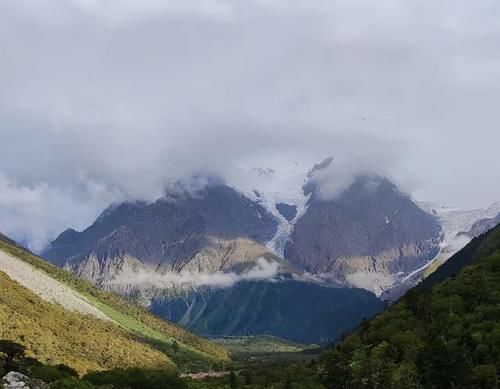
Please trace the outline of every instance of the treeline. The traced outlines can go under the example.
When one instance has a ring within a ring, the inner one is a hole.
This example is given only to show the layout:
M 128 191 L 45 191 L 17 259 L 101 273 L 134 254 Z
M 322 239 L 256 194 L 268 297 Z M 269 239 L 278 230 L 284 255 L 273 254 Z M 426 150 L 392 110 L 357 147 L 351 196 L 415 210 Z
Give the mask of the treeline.
M 318 373 L 327 388 L 483 388 L 491 389 L 500 387 L 500 249 L 500 229 L 498 228 L 474 243 L 474 253 L 468 248 L 465 252 L 474 257 L 484 254 L 456 275 L 450 273 L 451 277 L 429 289 L 411 290 L 405 297 L 383 314 L 362 325 L 360 329 L 338 344 L 322 358 Z M 458 258 L 465 263 L 464 255 L 460 252 Z

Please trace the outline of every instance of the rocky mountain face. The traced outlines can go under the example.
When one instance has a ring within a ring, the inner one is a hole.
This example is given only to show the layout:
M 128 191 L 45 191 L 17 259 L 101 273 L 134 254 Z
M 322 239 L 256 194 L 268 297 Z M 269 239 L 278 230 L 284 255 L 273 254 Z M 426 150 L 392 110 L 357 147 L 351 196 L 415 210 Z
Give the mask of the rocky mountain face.
M 393 284 L 401 277 L 426 263 L 438 254 L 439 250 L 441 228 L 435 217 L 425 212 L 416 205 L 409 196 L 400 192 L 397 187 L 385 178 L 377 176 L 364 176 L 358 178 L 347 190 L 332 200 L 321 199 L 314 184 L 307 189 L 311 194 L 307 204 L 307 212 L 296 222 L 292 235 L 285 248 L 285 258 L 298 267 L 314 274 L 329 274 L 338 282 L 360 287 L 380 293 Z
M 42 255 L 59 266 L 66 266 L 83 274 L 95 281 L 96 277 L 110 275 L 108 270 L 122 266 L 143 267 L 150 269 L 179 272 L 185 269 L 204 268 L 217 271 L 235 265 L 236 256 L 242 260 L 249 256 L 263 255 L 268 251 L 255 247 L 269 241 L 276 231 L 277 223 L 265 209 L 228 186 L 216 184 L 208 186 L 194 193 L 185 193 L 170 195 L 152 203 L 125 203 L 106 209 L 91 227 L 80 233 L 73 230 L 67 230 L 58 237 Z M 248 248 L 248 252 L 243 253 L 244 248 Z M 245 245 L 249 240 L 253 243 Z

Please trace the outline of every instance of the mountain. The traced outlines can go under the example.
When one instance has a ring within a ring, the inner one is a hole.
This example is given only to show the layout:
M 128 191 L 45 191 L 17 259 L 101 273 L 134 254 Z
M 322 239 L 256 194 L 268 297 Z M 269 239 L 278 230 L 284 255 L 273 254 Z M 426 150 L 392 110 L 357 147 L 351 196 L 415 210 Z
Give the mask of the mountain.
M 373 316 L 383 310 L 384 304 L 371 293 L 361 289 L 337 288 L 312 282 L 305 282 L 292 279 L 285 279 L 277 281 L 242 281 L 230 288 L 211 290 L 201 290 L 176 296 L 153 298 L 150 309 L 156 314 L 169 320 L 181 323 L 188 329 L 206 336 L 246 336 L 266 334 L 305 344 L 332 342 L 359 324 L 362 320 Z
M 252 170 L 259 180 L 250 180 L 251 185 L 240 186 L 239 190 L 253 200 L 263 205 L 279 222 L 277 234 L 265 245 L 273 252 L 295 266 L 298 271 L 310 271 L 328 281 L 347 286 L 354 286 L 373 291 L 382 299 L 393 301 L 430 274 L 450 257 L 466 245 L 471 239 L 500 221 L 500 202 L 485 209 L 463 210 L 417 201 L 402 192 L 389 180 L 376 174 L 358 176 L 351 185 L 331 199 L 323 199 L 318 194 L 321 190 L 319 183 L 336 186 L 334 159 L 328 158 L 310 169 L 297 163 L 279 168 L 261 168 Z M 408 214 L 389 217 L 397 208 L 396 204 L 403 205 Z M 339 226 L 325 228 L 333 220 L 338 220 Z M 317 263 L 310 263 L 311 249 Z M 373 254 L 385 249 L 385 254 Z M 367 254 L 360 257 L 352 252 Z M 328 264 L 336 263 L 331 270 Z M 365 191 L 366 187 L 377 190 Z M 473 228 L 475 222 L 479 225 Z
M 253 200 L 240 191 L 216 181 L 194 191 L 176 191 L 152 203 L 126 203 L 111 207 L 104 211 L 94 224 L 82 232 L 68 230 L 62 233 L 43 254 L 45 258 L 104 289 L 115 291 L 138 303 L 148 307 L 154 312 L 202 335 L 248 335 L 269 334 L 303 342 L 329 342 L 359 323 L 363 318 L 370 317 L 382 309 L 382 304 L 373 294 L 357 289 L 332 287 L 321 280 L 309 277 L 306 282 L 302 280 L 302 272 L 279 256 L 269 245 L 281 232 L 282 221 L 266 208 L 263 195 Z M 292 204 L 273 211 L 283 213 L 290 221 Z M 295 329 L 281 325 L 286 322 L 295 323 Z
M 452 257 L 418 288 L 411 291 L 385 312 L 363 325 L 325 355 L 320 364 L 321 374 L 326 387 L 345 387 L 480 388 L 492 388 L 497 387 L 500 355 L 500 225 L 489 232 L 475 239 L 462 250 Z
M 399 191 L 397 187 L 386 178 L 378 176 L 359 176 L 349 188 L 335 198 L 326 200 L 321 197 L 316 186 L 310 185 L 304 189 L 310 193 L 305 214 L 296 222 L 292 235 L 285 248 L 285 258 L 298 267 L 314 274 L 329 274 L 339 283 L 365 288 L 379 294 L 410 273 L 435 257 L 439 252 L 440 237 L 441 228 L 435 217 L 421 210 L 409 196 Z
M 60 267 L 69 260 L 78 263 L 89 257 L 95 256 L 101 265 L 113 259 L 123 259 L 124 254 L 138 260 L 143 264 L 150 267 L 164 267 L 175 271 L 179 271 L 189 266 L 199 252 L 206 247 L 212 247 L 221 240 L 228 242 L 240 238 L 250 239 L 261 244 L 267 242 L 276 233 L 277 223 L 264 208 L 226 185 L 213 183 L 192 193 L 184 192 L 171 193 L 155 202 L 151 203 L 140 202 L 119 204 L 104 211 L 94 224 L 81 233 L 68 229 L 60 235 L 42 255 Z
M 61 363 L 71 367 L 82 373 L 93 370 L 106 370 L 119 367 L 167 368 L 200 369 L 228 359 L 227 353 L 219 346 L 198 337 L 179 327 L 158 318 L 141 308 L 132 305 L 112 294 L 101 290 L 63 270 L 52 265 L 17 246 L 12 245 L 10 240 L 0 239 L 0 339 L 7 339 L 21 344 L 26 347 L 29 355 L 44 363 L 56 364 Z
M 203 335 L 274 335 L 297 341 L 325 342 L 334 339 L 339 335 L 338 327 L 350 331 L 363 316 L 369 317 L 378 311 L 381 302 L 369 294 L 362 294 L 359 288 L 372 292 L 382 300 L 395 300 L 432 271 L 472 238 L 469 233 L 476 221 L 497 215 L 495 206 L 486 211 L 458 211 L 414 201 L 387 178 L 376 174 L 357 176 L 344 190 L 329 198 L 323 197 L 322 186 L 333 163 L 331 157 L 309 169 L 296 163 L 284 169 L 265 168 L 250 169 L 245 184 L 231 186 L 216 178 L 194 177 L 167 188 L 165 196 L 153 202 L 128 202 L 114 205 L 105 210 L 91 226 L 81 232 L 68 229 L 53 242 L 42 255 L 50 261 L 106 290 L 117 292 L 134 302 L 148 307 L 164 317 Z M 277 330 L 266 306 L 255 303 L 263 301 L 276 306 L 285 321 L 294 321 L 299 329 L 294 333 Z M 298 291 L 326 303 L 307 306 L 308 300 L 297 298 Z M 330 330 L 316 327 L 323 316 L 330 317 Z M 344 323 L 337 313 L 345 302 L 349 324 Z M 297 315 L 280 309 L 288 304 L 307 315 Z M 230 318 L 218 308 L 221 303 L 232 312 Z M 256 302 L 245 304 L 246 298 L 256 298 Z M 327 184 L 335 184 L 335 178 L 329 178 Z

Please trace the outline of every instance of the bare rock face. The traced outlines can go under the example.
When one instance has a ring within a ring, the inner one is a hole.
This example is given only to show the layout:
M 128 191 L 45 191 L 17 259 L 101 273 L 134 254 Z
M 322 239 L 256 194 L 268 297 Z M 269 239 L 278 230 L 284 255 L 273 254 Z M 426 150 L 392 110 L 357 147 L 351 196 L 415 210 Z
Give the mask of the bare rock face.
M 439 252 L 440 234 L 441 229 L 436 219 L 422 210 L 406 195 L 400 192 L 395 185 L 385 178 L 376 176 L 358 178 L 351 187 L 335 199 L 327 200 L 320 198 L 314 185 L 307 187 L 312 193 L 306 213 L 297 221 L 292 236 L 285 249 L 285 258 L 298 267 L 312 273 L 320 274 L 328 273 L 337 281 L 372 290 L 378 294 L 395 282 L 399 276 L 410 272 L 433 258 Z
M 116 292 L 140 304 L 147 306 L 153 297 L 165 290 L 169 293 L 175 293 L 179 290 L 183 293 L 195 291 L 199 289 L 186 283 L 182 284 L 182 277 L 191 277 L 198 279 L 203 275 L 224 273 L 241 274 L 250 270 L 256 266 L 259 260 L 264 260 L 270 263 L 276 263 L 277 268 L 281 271 L 291 271 L 292 269 L 287 263 L 264 247 L 256 242 L 246 238 L 226 239 L 210 236 L 207 245 L 186 261 L 186 265 L 178 272 L 172 270 L 172 263 L 163 263 L 153 266 L 144 264 L 137 258 L 127 255 L 110 257 L 100 260 L 93 254 L 75 261 L 70 260 L 65 263 L 64 268 L 80 277 L 89 281 L 103 289 Z M 176 273 L 181 278 L 175 278 Z
M 152 203 L 139 202 L 122 204 L 108 209 L 100 216 L 92 226 L 80 233 L 69 229 L 59 236 L 42 255 L 59 266 L 67 266 L 93 279 L 107 266 L 119 266 L 124 259 L 131 258 L 140 262 L 132 265 L 166 269 L 179 272 L 188 267 L 201 251 L 213 246 L 213 240 L 223 240 L 248 239 L 262 244 L 268 241 L 276 232 L 277 222 L 264 208 L 228 186 L 219 184 L 208 186 L 194 193 L 186 193 L 169 196 Z M 78 267 L 84 261 L 84 267 Z

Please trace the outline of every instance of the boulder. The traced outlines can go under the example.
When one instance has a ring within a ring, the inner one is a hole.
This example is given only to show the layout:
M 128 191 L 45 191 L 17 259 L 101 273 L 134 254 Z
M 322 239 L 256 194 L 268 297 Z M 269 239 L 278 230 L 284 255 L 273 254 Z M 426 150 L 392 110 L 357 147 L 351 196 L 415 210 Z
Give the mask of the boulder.
M 44 389 L 48 387 L 44 382 L 37 380 L 33 380 L 26 376 L 18 372 L 10 372 L 2 378 L 2 384 L 3 389 Z

